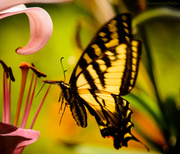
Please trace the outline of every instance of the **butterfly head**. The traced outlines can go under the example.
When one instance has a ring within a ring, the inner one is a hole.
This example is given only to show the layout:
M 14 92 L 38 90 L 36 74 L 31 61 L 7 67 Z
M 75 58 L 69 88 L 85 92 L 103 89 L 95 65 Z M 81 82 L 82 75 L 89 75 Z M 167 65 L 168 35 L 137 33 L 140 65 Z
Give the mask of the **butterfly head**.
M 70 88 L 70 85 L 66 83 L 63 81 L 59 81 L 59 86 L 60 86 L 62 90 Z
M 64 82 L 65 81 L 61 81 L 47 80 L 42 80 L 46 83 L 52 84 L 56 84 L 60 86 L 62 90 L 70 88 L 70 85 Z

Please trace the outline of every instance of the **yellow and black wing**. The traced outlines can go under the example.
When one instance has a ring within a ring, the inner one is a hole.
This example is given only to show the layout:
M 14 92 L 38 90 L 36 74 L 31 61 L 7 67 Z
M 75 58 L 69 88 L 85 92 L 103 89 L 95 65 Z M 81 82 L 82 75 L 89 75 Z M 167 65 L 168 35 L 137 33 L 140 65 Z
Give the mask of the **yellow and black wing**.
M 127 146 L 127 142 L 131 139 L 138 141 L 131 133 L 131 128 L 133 125 L 130 119 L 132 112 L 127 101 L 119 96 L 128 94 L 134 86 L 137 75 L 141 50 L 141 42 L 138 40 L 134 40 L 132 35 L 131 28 L 131 18 L 130 14 L 126 13 L 117 16 L 111 20 L 100 29 L 97 33 L 80 58 L 73 72 L 69 83 L 73 92 L 74 90 L 74 103 L 78 102 L 78 105 L 70 105 L 73 116 L 79 126 L 86 127 L 87 123 L 86 113 L 84 105 L 88 110 L 95 118 L 99 126 L 101 133 L 103 137 L 109 137 L 111 136 L 114 140 L 114 147 L 118 149 L 122 146 Z
M 141 53 L 141 43 L 137 40 L 133 40 L 131 30 L 131 17 L 128 13 L 126 14 L 122 14 L 116 17 L 102 27 L 98 33 L 97 33 L 92 41 L 88 46 L 82 55 L 77 64 L 72 74 L 70 81 L 71 86 L 75 89 L 86 89 L 101 90 L 109 92 L 113 94 L 124 95 L 128 94 L 133 87 L 137 76 L 140 55 Z
M 103 137 L 109 137 L 113 138 L 114 143 L 114 147 L 117 149 L 121 148 L 123 146 L 127 146 L 127 142 L 132 139 L 136 141 L 141 142 L 131 133 L 131 129 L 134 125 L 131 121 L 131 117 L 132 111 L 129 107 L 129 102 L 124 99 L 118 95 L 114 95 L 106 92 L 100 91 L 95 91 L 95 94 L 93 94 L 92 90 L 79 90 L 80 97 L 82 98 L 81 103 L 82 103 L 86 106 L 88 110 L 95 118 L 97 122 Z

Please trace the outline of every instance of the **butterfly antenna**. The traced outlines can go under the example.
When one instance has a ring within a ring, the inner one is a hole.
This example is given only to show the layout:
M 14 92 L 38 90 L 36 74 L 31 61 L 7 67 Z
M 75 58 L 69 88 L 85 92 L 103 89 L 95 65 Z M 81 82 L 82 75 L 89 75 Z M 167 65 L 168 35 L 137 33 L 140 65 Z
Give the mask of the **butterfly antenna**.
M 59 126 L 61 124 L 62 118 L 65 112 L 65 111 L 67 104 L 66 102 L 65 105 L 60 119 Z
M 66 79 L 65 72 L 67 71 L 66 69 L 65 71 L 63 66 L 62 59 L 65 57 L 61 57 L 60 61 L 62 68 L 64 76 L 64 83 Z

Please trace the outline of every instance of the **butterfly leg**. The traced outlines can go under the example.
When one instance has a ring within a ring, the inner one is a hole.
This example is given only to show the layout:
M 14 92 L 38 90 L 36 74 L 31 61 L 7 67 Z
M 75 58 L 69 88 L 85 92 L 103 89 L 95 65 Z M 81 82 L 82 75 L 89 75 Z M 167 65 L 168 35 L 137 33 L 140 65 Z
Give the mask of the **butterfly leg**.
M 66 107 L 68 104 L 69 103 L 65 103 L 65 105 L 60 119 L 59 124 L 60 126 L 62 119 L 62 118 L 64 114 Z

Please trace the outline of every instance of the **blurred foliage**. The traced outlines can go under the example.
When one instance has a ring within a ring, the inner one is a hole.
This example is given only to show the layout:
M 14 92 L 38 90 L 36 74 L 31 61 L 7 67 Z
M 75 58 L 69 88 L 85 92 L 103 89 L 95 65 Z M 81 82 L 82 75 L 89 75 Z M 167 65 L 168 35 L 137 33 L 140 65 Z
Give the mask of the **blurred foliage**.
M 101 1 L 95 0 L 90 1 L 86 0 L 76 0 L 72 3 L 54 4 L 32 4 L 27 7 L 38 6 L 44 8 L 50 15 L 53 21 L 54 28 L 52 37 L 46 46 L 38 52 L 31 55 L 25 56 L 18 55 L 13 51 L 19 46 L 23 46 L 28 42 L 29 36 L 29 31 L 28 18 L 23 14 L 10 17 L 0 20 L 0 45 L 0 59 L 4 60 L 8 65 L 12 67 L 16 80 L 12 85 L 12 116 L 14 117 L 18 97 L 15 90 L 19 88 L 21 72 L 18 66 L 22 61 L 33 62 L 39 70 L 47 74 L 47 79 L 59 80 L 63 79 L 63 73 L 59 61 L 61 57 L 65 57 L 63 61 L 64 68 L 68 70 L 66 74 L 68 79 L 78 59 L 82 53 L 77 46 L 75 38 L 76 38 L 78 24 L 80 23 L 80 37 L 83 48 L 85 48 L 90 40 L 101 24 L 107 20 L 104 12 L 108 12 L 110 17 L 119 13 L 130 12 L 134 18 L 134 31 L 136 35 L 143 43 L 143 49 L 140 67 L 136 85 L 131 94 L 125 96 L 129 102 L 134 113 L 132 116 L 135 127 L 134 134 L 151 149 L 149 153 L 173 153 L 175 150 L 180 151 L 179 145 L 180 139 L 180 125 L 178 121 L 180 117 L 180 82 L 179 78 L 180 74 L 180 51 L 179 53 L 180 32 L 179 1 L 169 1 L 161 0 L 157 1 L 151 0 L 137 0 L 133 1 L 129 0 L 105 0 Z M 132 141 L 129 142 L 129 147 L 118 150 L 113 149 L 112 140 L 102 138 L 94 118 L 88 115 L 88 127 L 84 129 L 77 126 L 68 108 L 66 111 L 60 126 L 59 125 L 60 116 L 58 112 L 60 104 L 57 103 L 60 91 L 59 87 L 55 86 L 51 88 L 50 93 L 45 103 L 35 124 L 34 129 L 40 131 L 41 135 L 37 142 L 25 148 L 24 154 L 33 153 L 45 153 L 81 154 L 110 153 L 114 154 L 119 153 L 147 153 L 146 149 L 140 144 Z M 164 7 L 176 12 L 171 15 L 164 15 L 161 10 L 153 16 L 153 11 Z M 33 105 L 32 113 L 30 118 L 32 118 L 36 110 L 42 91 Z M 38 85 L 40 90 L 43 83 L 39 80 Z M 103 4 L 98 6 L 99 2 Z M 0 108 L 3 107 L 1 102 Z M 1 94 L 3 89 L 0 89 Z M 2 74 L 0 77 L 2 81 Z

